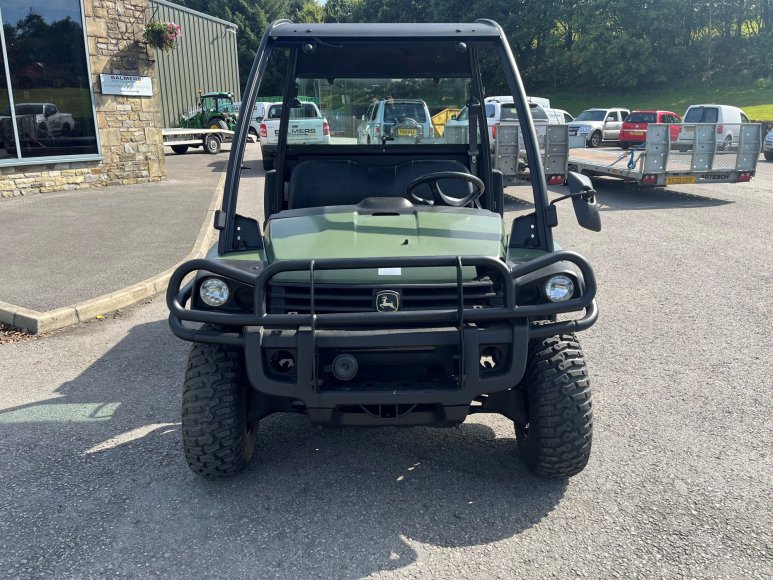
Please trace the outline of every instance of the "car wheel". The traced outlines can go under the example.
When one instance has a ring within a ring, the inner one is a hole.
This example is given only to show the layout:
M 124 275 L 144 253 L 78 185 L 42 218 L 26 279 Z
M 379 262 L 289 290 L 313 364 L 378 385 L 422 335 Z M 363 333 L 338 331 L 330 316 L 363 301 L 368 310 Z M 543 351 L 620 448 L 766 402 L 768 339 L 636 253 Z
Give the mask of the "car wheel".
M 602 141 L 602 136 L 600 131 L 596 131 L 592 133 L 592 134 L 588 142 L 589 147 L 593 148 L 597 148 L 601 145 Z
M 234 475 L 244 470 L 254 454 L 257 438 L 257 421 L 248 421 L 250 387 L 247 379 L 242 349 L 224 345 L 194 344 L 190 352 L 183 390 L 182 415 L 182 434 L 183 446 L 187 462 L 192 471 L 208 479 L 213 479 Z
M 186 153 L 189 147 L 188 145 L 173 145 L 171 146 L 172 150 L 175 154 L 182 155 Z
M 248 131 L 248 134 L 254 137 L 257 143 L 258 141 L 259 143 L 259 135 L 257 131 L 252 127 L 250 127 Z
M 589 460 L 592 442 L 592 430 L 593 426 L 591 389 L 583 353 L 574 334 L 564 334 L 531 341 L 527 367 L 519 388 L 523 390 L 526 400 L 526 424 L 515 423 L 516 438 L 520 452 L 529 470 L 538 476 L 556 478 L 570 477 L 582 471 Z
M 769 161 L 773 161 L 773 152 L 765 152 L 764 155 L 765 159 Z
M 204 148 L 207 153 L 212 154 L 216 154 L 220 152 L 222 143 L 220 137 L 216 134 L 207 134 L 204 139 Z
M 625 150 L 629 149 L 630 145 L 630 143 L 626 142 L 619 142 L 619 147 L 620 145 L 621 149 Z

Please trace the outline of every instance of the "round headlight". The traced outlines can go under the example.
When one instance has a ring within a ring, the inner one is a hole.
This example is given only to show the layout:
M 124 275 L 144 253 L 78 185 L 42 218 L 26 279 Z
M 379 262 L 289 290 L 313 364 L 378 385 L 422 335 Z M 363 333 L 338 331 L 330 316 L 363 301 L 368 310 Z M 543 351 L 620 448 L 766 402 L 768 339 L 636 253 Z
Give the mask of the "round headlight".
M 565 301 L 571 298 L 574 292 L 574 284 L 571 278 L 563 275 L 557 275 L 549 279 L 545 286 L 545 292 L 548 299 L 553 302 L 558 302 Z
M 213 307 L 219 307 L 226 303 L 229 297 L 230 293 L 228 286 L 224 281 L 218 278 L 207 278 L 201 285 L 199 291 L 201 298 L 204 302 L 206 304 Z

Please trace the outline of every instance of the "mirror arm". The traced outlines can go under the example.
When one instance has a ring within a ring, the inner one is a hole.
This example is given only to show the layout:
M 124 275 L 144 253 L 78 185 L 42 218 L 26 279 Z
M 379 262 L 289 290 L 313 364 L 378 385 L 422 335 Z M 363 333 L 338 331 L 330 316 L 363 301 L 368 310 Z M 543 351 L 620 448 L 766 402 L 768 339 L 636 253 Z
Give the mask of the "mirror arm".
M 577 197 L 585 199 L 586 201 L 593 202 L 595 195 L 595 190 L 585 190 L 578 192 L 570 193 L 559 197 L 551 201 L 549 205 L 553 205 L 559 202 L 571 198 L 577 198 Z

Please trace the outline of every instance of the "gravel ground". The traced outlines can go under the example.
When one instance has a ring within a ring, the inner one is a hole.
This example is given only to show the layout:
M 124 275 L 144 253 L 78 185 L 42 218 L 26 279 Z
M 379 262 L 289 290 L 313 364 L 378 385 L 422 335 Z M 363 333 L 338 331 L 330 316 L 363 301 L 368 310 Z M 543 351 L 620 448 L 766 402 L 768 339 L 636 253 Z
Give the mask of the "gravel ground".
M 604 228 L 598 235 L 577 228 L 568 202 L 560 204 L 558 237 L 564 246 L 588 256 L 598 273 L 601 316 L 596 326 L 581 335 L 593 378 L 595 427 L 593 456 L 585 472 L 567 481 L 541 481 L 528 474 L 519 460 L 511 423 L 498 416 L 476 416 L 456 429 L 317 430 L 300 417 L 272 416 L 261 423 L 258 458 L 244 475 L 224 482 L 205 482 L 185 466 L 180 443 L 179 396 L 188 345 L 169 335 L 161 298 L 104 319 L 29 341 L 0 345 L 0 568 L 4 577 L 213 577 L 352 578 L 363 577 L 622 577 L 773 578 L 773 466 L 770 338 L 773 334 L 773 251 L 768 243 L 773 215 L 773 163 L 761 162 L 757 178 L 751 184 L 678 187 L 656 192 L 599 180 Z

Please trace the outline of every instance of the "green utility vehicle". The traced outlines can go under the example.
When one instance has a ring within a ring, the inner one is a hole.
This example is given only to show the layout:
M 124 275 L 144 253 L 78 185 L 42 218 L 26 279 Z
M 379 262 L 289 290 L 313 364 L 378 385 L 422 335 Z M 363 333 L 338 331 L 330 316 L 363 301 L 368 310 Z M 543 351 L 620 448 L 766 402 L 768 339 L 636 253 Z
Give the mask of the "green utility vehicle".
M 180 128 L 197 129 L 211 129 L 234 130 L 237 120 L 237 113 L 235 112 L 233 94 L 226 92 L 212 92 L 204 94 L 199 94 L 199 105 L 197 109 L 187 114 L 181 115 L 179 123 Z
M 193 344 L 184 381 L 182 415 L 183 446 L 191 470 L 205 477 L 222 477 L 244 470 L 254 453 L 259 420 L 274 412 L 303 413 L 316 425 L 357 426 L 455 426 L 472 413 L 500 413 L 513 421 L 520 454 L 530 470 L 542 476 L 564 478 L 582 471 L 589 458 L 592 436 L 592 405 L 588 371 L 575 332 L 589 328 L 597 319 L 595 274 L 588 262 L 578 254 L 556 248 L 551 231 L 558 223 L 555 202 L 570 198 L 581 226 L 600 231 L 599 214 L 590 180 L 580 174 L 568 174 L 569 193 L 550 201 L 528 103 L 510 47 L 499 25 L 489 20 L 460 24 L 294 24 L 285 20 L 272 23 L 264 34 L 243 100 L 254 103 L 270 59 L 288 64 L 274 168 L 265 175 L 261 215 L 248 215 L 250 187 L 239 185 L 250 116 L 239 119 L 228 165 L 222 209 L 214 217 L 220 240 L 205 259 L 189 261 L 175 270 L 167 294 L 172 333 Z M 416 139 L 396 137 L 416 130 L 418 121 L 407 114 L 397 119 L 397 134 L 357 144 L 356 128 L 327 144 L 309 143 L 293 132 L 291 110 L 300 106 L 298 94 L 319 94 L 321 114 L 335 119 L 335 108 L 348 107 L 341 118 L 358 120 L 373 103 L 393 99 L 430 100 L 469 110 L 465 142 L 446 142 L 438 132 Z M 523 140 L 532 174 L 528 208 L 506 224 L 503 175 L 494 169 L 485 116 L 484 84 L 480 62 L 498 62 L 524 127 Z

